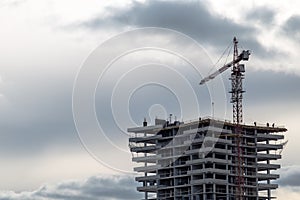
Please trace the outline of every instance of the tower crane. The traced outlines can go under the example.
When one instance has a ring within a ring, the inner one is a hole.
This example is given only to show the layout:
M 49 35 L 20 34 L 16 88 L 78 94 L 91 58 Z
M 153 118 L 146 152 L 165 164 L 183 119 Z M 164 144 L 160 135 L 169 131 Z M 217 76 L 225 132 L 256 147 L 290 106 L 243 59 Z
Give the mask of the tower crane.
M 236 183 L 237 187 L 236 192 L 236 200 L 242 200 L 244 192 L 243 190 L 244 184 L 243 160 L 242 155 L 243 151 L 241 146 L 242 134 L 242 129 L 241 125 L 243 121 L 243 116 L 242 103 L 243 95 L 244 91 L 242 82 L 244 78 L 245 68 L 244 64 L 239 64 L 240 61 L 248 61 L 250 54 L 250 50 L 243 50 L 242 53 L 238 54 L 238 41 L 235 36 L 233 39 L 234 50 L 233 55 L 233 60 L 227 64 L 226 64 L 218 70 L 201 80 L 200 85 L 202 85 L 207 82 L 213 79 L 220 74 L 228 69 L 232 67 L 230 81 L 231 79 L 231 102 L 233 105 L 233 123 L 235 123 L 235 128 L 234 133 L 236 137 L 237 158 L 236 159 Z

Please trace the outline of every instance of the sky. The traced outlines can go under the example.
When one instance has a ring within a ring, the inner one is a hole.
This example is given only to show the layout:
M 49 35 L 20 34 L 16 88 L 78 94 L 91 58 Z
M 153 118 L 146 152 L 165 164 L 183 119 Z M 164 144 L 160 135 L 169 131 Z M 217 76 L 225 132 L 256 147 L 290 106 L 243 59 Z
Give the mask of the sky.
M 144 116 L 151 125 L 155 117 L 167 118 L 170 113 L 179 120 L 187 121 L 210 115 L 231 120 L 231 106 L 229 102 L 229 72 L 225 72 L 204 88 L 198 85 L 201 78 L 231 59 L 227 53 L 219 60 L 224 51 L 231 43 L 234 36 L 238 37 L 240 49 L 248 49 L 252 52 L 246 67 L 244 106 L 244 122 L 251 125 L 254 121 L 262 124 L 273 123 L 279 126 L 285 126 L 288 130 L 284 138 L 289 141 L 282 153 L 279 188 L 274 194 L 281 200 L 286 199 L 295 200 L 300 198 L 300 171 L 298 121 L 300 117 L 300 63 L 298 53 L 300 49 L 300 3 L 294 0 L 278 1 L 254 0 L 241 3 L 235 0 L 214 1 L 146 0 L 113 0 L 109 1 L 83 0 L 0 0 L 0 152 L 0 199 L 24 200 L 35 199 L 99 199 L 107 200 L 138 199 L 142 197 L 135 190 L 133 167 L 129 150 L 127 128 L 142 124 Z M 210 107 L 214 101 L 214 113 Z

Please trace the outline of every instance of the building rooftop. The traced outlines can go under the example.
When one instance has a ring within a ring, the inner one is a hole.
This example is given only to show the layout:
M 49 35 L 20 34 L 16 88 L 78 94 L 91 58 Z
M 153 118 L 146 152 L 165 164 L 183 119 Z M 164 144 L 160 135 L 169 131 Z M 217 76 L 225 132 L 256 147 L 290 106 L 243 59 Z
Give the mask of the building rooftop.
M 209 124 L 212 126 L 221 126 L 225 125 L 231 127 L 233 127 L 237 125 L 228 120 L 223 120 L 207 117 L 204 118 L 200 118 L 196 120 L 191 120 L 187 122 L 182 122 L 176 121 L 172 123 L 167 122 L 169 121 L 158 119 L 157 121 L 159 122 L 154 125 L 137 127 L 132 128 L 128 128 L 128 132 L 139 133 L 155 133 L 160 130 L 165 130 L 175 128 L 182 128 L 191 126 L 196 125 Z M 285 132 L 288 130 L 283 126 L 278 126 L 273 123 L 272 125 L 268 123 L 265 124 L 265 125 L 254 122 L 253 125 L 247 124 L 242 124 L 240 125 L 241 127 L 246 129 L 261 130 L 263 131 L 276 133 L 277 132 Z

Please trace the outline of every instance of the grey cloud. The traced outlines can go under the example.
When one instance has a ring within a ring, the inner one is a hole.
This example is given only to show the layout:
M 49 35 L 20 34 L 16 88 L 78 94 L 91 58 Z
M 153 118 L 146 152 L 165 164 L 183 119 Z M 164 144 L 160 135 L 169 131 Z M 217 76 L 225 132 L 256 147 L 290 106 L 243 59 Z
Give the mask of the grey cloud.
M 298 40 L 296 41 L 300 42 L 300 15 L 293 15 L 288 19 L 282 27 L 281 32 L 292 38 Z
M 13 82 L 13 86 L 5 85 L 2 87 L 3 94 L 9 103 L 9 106 L 0 108 L 3 115 L 0 116 L 1 137 L 0 144 L 0 153 L 9 156 L 13 155 L 18 156 L 37 154 L 48 148 L 48 145 L 63 143 L 69 145 L 75 144 L 79 146 L 79 142 L 76 136 L 76 132 L 72 116 L 72 91 L 73 77 L 71 72 L 69 77 L 58 75 L 61 72 L 59 71 L 54 74 L 50 72 L 39 72 L 37 76 L 31 77 L 30 72 L 22 73 L 22 76 L 10 77 L 9 81 Z
M 292 16 L 287 20 L 285 25 L 284 28 L 286 31 L 295 32 L 299 30 L 300 21 L 300 17 L 299 15 L 295 15 L 293 16 Z
M 299 180 L 300 174 L 300 166 L 289 166 L 291 167 L 282 168 L 280 172 L 281 172 L 280 175 L 281 175 L 279 181 L 278 179 L 278 184 L 280 184 L 280 186 L 287 187 L 287 186 L 298 187 L 300 186 L 300 178 Z
M 263 7 L 259 7 L 249 12 L 246 17 L 251 20 L 258 21 L 264 24 L 265 25 L 269 25 L 273 23 L 275 18 L 276 14 L 275 10 L 269 9 L 271 8 Z
M 300 83 L 300 79 L 298 75 L 292 74 L 286 74 L 279 72 L 265 71 L 261 72 L 257 71 L 253 71 L 250 69 L 246 72 L 245 84 L 246 92 L 245 97 L 250 104 L 258 105 L 263 103 L 274 102 L 278 103 L 285 102 L 296 102 L 300 101 L 300 89 L 299 87 Z M 246 67 L 251 69 L 251 62 L 246 63 Z
M 25 154 L 31 156 L 42 152 L 52 144 L 73 145 L 80 147 L 73 121 L 71 104 L 72 96 L 72 86 L 73 80 L 56 80 L 54 85 L 49 81 L 48 86 L 34 84 L 36 80 L 32 80 L 33 83 L 28 84 L 28 80 L 19 79 L 19 84 L 13 89 L 9 89 L 10 93 L 6 92 L 5 94 L 13 98 L 14 109 L 2 112 L 0 123 L 2 130 L 0 145 L 0 154 L 21 156 Z M 251 60 L 246 64 L 247 70 L 245 84 L 246 92 L 245 96 L 248 106 L 253 106 L 270 102 L 300 102 L 300 79 L 297 75 L 278 73 L 269 71 L 261 72 L 251 71 Z M 138 102 L 130 102 L 130 111 L 135 122 L 141 122 L 143 118 L 147 115 L 149 106 L 158 103 L 166 106 L 168 113 L 172 113 L 179 117 L 180 115 L 176 113 L 178 110 L 178 102 L 168 93 L 156 89 L 152 96 L 147 96 L 146 101 L 144 95 L 140 94 L 140 98 L 132 99 Z M 195 90 L 201 100 L 203 105 L 210 105 L 210 99 L 205 88 L 198 85 L 199 80 L 192 81 L 195 86 Z M 113 122 L 113 118 L 108 116 L 110 107 L 107 107 L 106 117 L 107 121 L 104 121 L 110 129 Z M 226 91 L 230 91 L 230 85 L 228 80 L 229 72 L 223 74 Z M 120 140 L 120 133 L 114 129 L 108 137 L 116 140 Z M 47 77 L 50 81 L 55 77 L 41 73 L 41 77 Z M 157 96 L 166 96 L 166 101 L 159 101 Z M 210 113 L 209 106 L 206 110 L 200 110 L 205 113 Z M 127 140 L 123 142 L 127 145 Z M 24 94 L 20 93 L 21 90 Z
M 93 176 L 85 180 L 82 180 L 63 182 L 56 185 L 47 185 L 42 187 L 35 191 L 31 192 L 22 192 L 18 193 L 12 192 L 0 192 L 0 200 L 45 200 L 43 199 L 52 200 L 57 200 L 61 199 L 66 200 L 70 199 L 75 200 L 83 200 L 81 199 L 90 200 L 132 200 L 141 198 L 140 194 L 136 190 L 136 184 L 133 177 L 127 176 L 113 176 L 109 177 Z
M 182 32 L 196 39 L 203 44 L 213 45 L 219 49 L 224 49 L 230 42 L 233 36 L 236 36 L 242 40 L 245 47 L 249 48 L 253 51 L 257 53 L 258 56 L 266 58 L 279 53 L 281 53 L 274 50 L 271 51 L 263 47 L 256 39 L 258 32 L 255 27 L 250 24 L 244 25 L 235 23 L 229 19 L 210 13 L 205 5 L 198 1 L 178 2 L 180 1 L 148 1 L 145 3 L 134 2 L 131 7 L 125 10 L 115 10 L 110 8 L 112 15 L 104 19 L 99 17 L 74 25 L 74 27 L 89 28 L 87 29 L 96 30 L 117 27 L 126 27 L 130 26 L 135 27 L 160 27 L 172 29 Z M 261 14 L 261 19 L 265 21 L 272 17 L 271 10 L 265 14 Z M 262 13 L 261 8 L 254 10 L 252 16 L 255 12 Z

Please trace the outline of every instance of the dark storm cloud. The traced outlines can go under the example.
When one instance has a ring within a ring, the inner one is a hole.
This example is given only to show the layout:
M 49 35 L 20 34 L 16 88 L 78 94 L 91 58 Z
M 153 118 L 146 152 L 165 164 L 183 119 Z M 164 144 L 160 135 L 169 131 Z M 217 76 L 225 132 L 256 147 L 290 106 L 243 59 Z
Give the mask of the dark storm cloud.
M 274 17 L 275 19 L 276 14 L 275 10 L 269 9 L 271 8 L 263 7 L 259 7 L 254 10 L 250 11 L 247 15 L 246 18 L 250 20 L 258 21 L 264 24 L 265 25 L 269 25 L 274 22 Z
M 55 185 L 48 185 L 44 186 L 37 190 L 32 192 L 26 192 L 16 193 L 12 192 L 0 193 L 0 200 L 33 200 L 31 199 L 40 200 L 46 199 L 49 200 L 60 200 L 58 199 L 67 200 L 83 200 L 81 199 L 90 200 L 132 200 L 141 198 L 140 194 L 137 193 L 136 188 L 136 184 L 133 177 L 122 176 L 112 176 L 109 178 L 105 178 L 98 176 L 94 176 L 85 180 L 81 180 L 65 182 Z
M 291 167 L 282 168 L 280 171 L 280 178 L 277 183 L 281 186 L 285 187 L 288 186 L 294 186 L 299 187 L 300 185 L 300 178 L 299 180 L 300 174 L 300 166 L 289 166 Z
M 293 39 L 296 39 L 299 43 L 300 41 L 300 15 L 293 15 L 288 19 L 282 27 L 282 33 L 286 34 L 288 36 Z
M 111 9 L 112 15 L 103 19 L 99 17 L 74 25 L 77 27 L 81 27 L 96 30 L 110 28 L 116 28 L 132 26 L 135 27 L 162 27 L 176 30 L 186 34 L 198 40 L 202 44 L 207 44 L 215 46 L 218 49 L 223 49 L 228 46 L 234 36 L 236 36 L 243 42 L 243 46 L 255 51 L 259 57 L 268 57 L 273 56 L 279 53 L 274 50 L 266 50 L 256 39 L 258 32 L 255 27 L 250 24 L 238 24 L 229 19 L 211 13 L 205 5 L 198 1 L 179 2 L 173 1 L 148 1 L 145 3 L 134 2 L 130 8 L 123 10 L 117 10 Z M 256 17 L 263 21 L 271 20 L 273 11 L 269 10 L 264 14 L 262 8 L 257 9 L 248 15 L 253 16 L 256 12 L 261 14 Z

